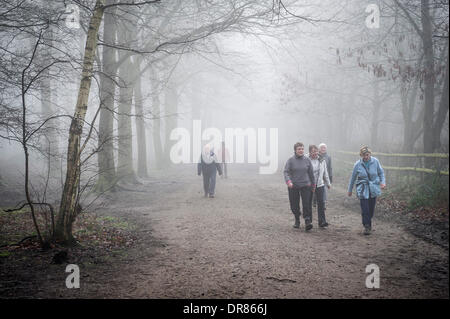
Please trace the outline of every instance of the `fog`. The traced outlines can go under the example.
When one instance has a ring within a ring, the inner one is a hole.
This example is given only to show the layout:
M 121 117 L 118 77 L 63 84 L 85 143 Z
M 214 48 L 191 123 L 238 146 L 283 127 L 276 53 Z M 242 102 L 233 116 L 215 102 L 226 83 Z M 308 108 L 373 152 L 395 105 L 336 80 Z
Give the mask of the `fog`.
M 368 145 L 377 153 L 448 152 L 448 96 L 445 90 L 445 70 L 448 60 L 448 5 L 436 6 L 432 9 L 435 36 L 432 41 L 434 60 L 433 83 L 427 83 L 427 66 L 424 61 L 423 41 L 413 29 L 424 21 L 411 22 L 405 12 L 415 15 L 419 10 L 416 4 L 400 5 L 395 1 L 378 1 L 375 12 L 369 8 L 371 1 L 321 1 L 257 2 L 247 1 L 181 4 L 175 0 L 160 3 L 124 6 L 105 14 L 99 29 L 99 41 L 82 136 L 89 138 L 81 158 L 84 164 L 82 178 L 93 181 L 106 169 L 123 176 L 148 177 L 148 172 L 176 166 L 170 158 L 170 150 L 179 139 L 170 140 L 171 131 L 184 127 L 193 139 L 193 120 L 201 121 L 201 131 L 216 127 L 224 136 L 226 129 L 267 129 L 266 147 L 270 146 L 269 129 L 277 129 L 277 145 L 270 150 L 271 159 L 277 159 L 277 173 L 281 170 L 295 143 L 314 144 L 327 143 L 330 153 L 341 151 L 357 152 L 362 145 Z M 1 29 L 2 45 L 2 88 L 1 159 L 0 176 L 21 184 L 19 176 L 24 176 L 24 156 L 21 141 L 21 89 L 19 73 L 31 62 L 25 77 L 31 85 L 25 95 L 28 132 L 39 128 L 30 140 L 30 171 L 37 176 L 47 170 L 50 155 L 50 177 L 61 187 L 65 177 L 69 129 L 79 93 L 88 26 L 94 3 L 88 1 L 88 7 L 78 6 L 79 17 L 69 24 L 63 2 L 55 1 L 46 3 L 37 1 L 31 7 L 31 11 L 43 6 L 60 15 L 51 21 L 43 38 L 36 43 L 40 28 L 28 27 L 27 32 L 19 27 L 26 16 L 18 17 L 15 26 Z M 109 136 L 106 158 L 113 164 L 102 168 L 97 153 L 106 151 L 101 147 L 104 137 Z M 37 21 L 46 17 L 40 13 L 31 18 Z M 245 145 L 246 163 L 249 157 L 247 141 Z M 433 129 L 432 137 L 423 134 Z M 211 141 L 201 139 L 202 146 Z M 52 115 L 58 117 L 47 122 Z M 33 45 L 37 56 L 33 56 Z
M 211 303 L 207 306 L 157 303 L 165 313 L 190 314 L 243 313 L 268 311 L 269 317 L 285 307 L 267 305 L 273 298 L 448 298 L 449 54 L 449 3 L 438 0 L 13 0 L 0 0 L 0 298 L 161 298 L 226 299 L 228 305 Z M 262 298 L 265 302 L 251 304 L 232 304 L 234 299 Z

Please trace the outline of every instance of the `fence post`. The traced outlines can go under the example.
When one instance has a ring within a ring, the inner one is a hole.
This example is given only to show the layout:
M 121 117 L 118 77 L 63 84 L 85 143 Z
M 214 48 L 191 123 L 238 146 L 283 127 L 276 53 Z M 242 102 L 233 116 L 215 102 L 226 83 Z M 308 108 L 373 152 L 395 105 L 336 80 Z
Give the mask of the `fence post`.
M 407 179 L 406 177 L 407 183 L 407 187 L 409 191 L 410 184 L 411 186 L 410 177 L 410 172 L 408 171 L 406 171 L 406 175 Z
M 424 157 L 421 157 L 420 159 L 421 167 L 419 168 L 424 168 L 425 164 L 424 166 Z M 424 181 L 424 172 L 420 172 L 421 182 L 423 185 Z

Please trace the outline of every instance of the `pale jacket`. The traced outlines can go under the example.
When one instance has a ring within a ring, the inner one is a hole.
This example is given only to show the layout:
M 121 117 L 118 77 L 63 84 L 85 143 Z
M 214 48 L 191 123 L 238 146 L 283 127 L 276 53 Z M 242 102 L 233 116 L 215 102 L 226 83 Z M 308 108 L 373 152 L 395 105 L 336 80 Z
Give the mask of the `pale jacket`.
M 313 164 L 313 170 L 314 174 L 315 182 L 313 182 L 317 184 L 317 188 L 320 187 L 327 186 L 331 186 L 331 182 L 328 173 L 327 167 L 326 160 L 322 158 L 313 159 L 307 154 Z M 316 169 L 317 165 L 317 161 L 319 163 L 319 167 L 320 168 Z

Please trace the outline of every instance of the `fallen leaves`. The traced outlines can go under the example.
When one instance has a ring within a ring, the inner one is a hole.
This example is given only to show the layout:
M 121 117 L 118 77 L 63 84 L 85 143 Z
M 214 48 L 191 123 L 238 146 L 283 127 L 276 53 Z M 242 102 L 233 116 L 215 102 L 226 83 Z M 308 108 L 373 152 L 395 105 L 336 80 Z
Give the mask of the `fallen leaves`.
M 449 214 L 448 207 L 420 207 L 416 209 L 410 209 L 409 205 L 407 200 L 396 199 L 392 196 L 384 196 L 379 198 L 378 203 L 383 206 L 388 210 L 393 213 L 404 214 L 409 214 L 416 218 L 422 219 L 426 220 L 427 219 L 439 221 L 443 221 L 448 220 Z

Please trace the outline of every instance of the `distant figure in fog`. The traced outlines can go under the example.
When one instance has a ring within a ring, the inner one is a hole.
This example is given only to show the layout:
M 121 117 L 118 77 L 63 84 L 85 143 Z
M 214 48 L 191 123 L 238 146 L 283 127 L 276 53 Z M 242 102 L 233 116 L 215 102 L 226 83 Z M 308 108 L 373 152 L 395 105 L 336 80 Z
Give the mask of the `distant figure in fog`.
M 300 224 L 300 198 L 301 196 L 303 211 L 303 215 L 305 222 L 305 230 L 308 231 L 312 228 L 312 206 L 311 202 L 313 193 L 315 189 L 313 167 L 311 161 L 304 153 L 304 146 L 301 142 L 294 144 L 294 155 L 286 163 L 284 170 L 284 178 L 287 185 L 291 211 L 294 214 L 295 220 L 294 228 L 299 228 Z
M 355 163 L 348 187 L 348 196 L 351 197 L 353 186 L 356 184 L 357 197 L 360 199 L 360 203 L 362 215 L 362 221 L 364 228 L 364 235 L 369 235 L 372 230 L 372 221 L 377 197 L 381 194 L 381 189 L 385 189 L 386 185 L 384 171 L 380 163 L 376 158 L 371 156 L 371 151 L 366 145 L 360 149 L 361 159 Z
M 329 225 L 326 220 L 325 213 L 325 191 L 327 186 L 328 190 L 331 186 L 331 183 L 328 175 L 327 164 L 324 158 L 319 156 L 319 151 L 318 147 L 314 145 L 309 145 L 309 153 L 308 157 L 310 158 L 313 168 L 314 176 L 314 184 L 316 185 L 316 189 L 314 193 L 316 197 L 318 210 L 318 223 L 319 227 L 323 228 Z
M 207 143 L 204 148 L 198 164 L 198 176 L 203 175 L 204 197 L 214 198 L 215 194 L 216 176 L 217 170 L 219 173 L 219 175 L 222 175 L 222 169 L 220 164 L 217 159 L 216 155 L 214 152 L 214 148 Z

